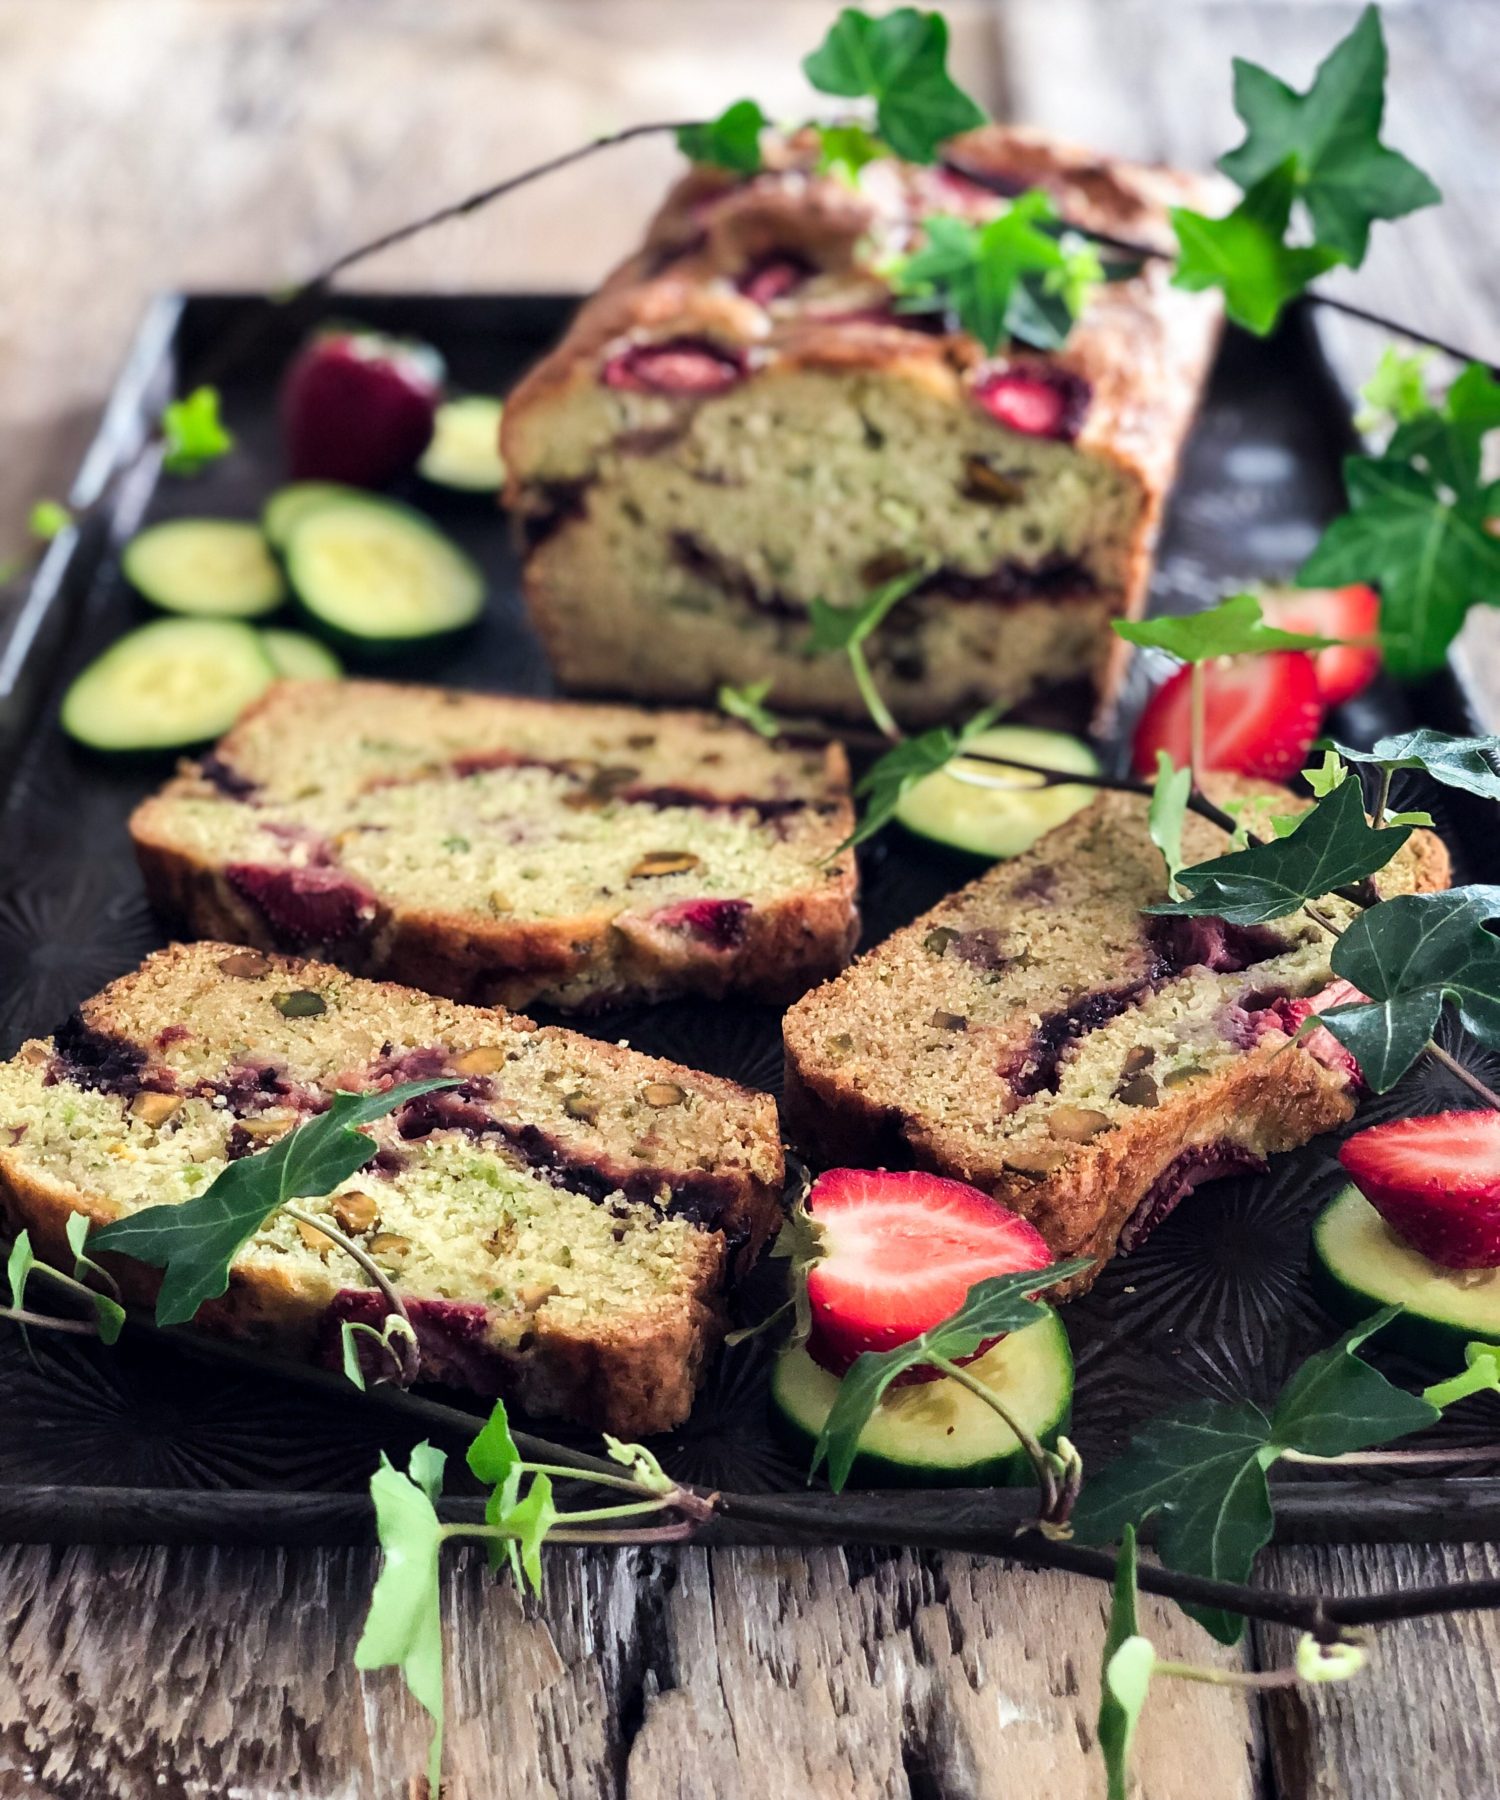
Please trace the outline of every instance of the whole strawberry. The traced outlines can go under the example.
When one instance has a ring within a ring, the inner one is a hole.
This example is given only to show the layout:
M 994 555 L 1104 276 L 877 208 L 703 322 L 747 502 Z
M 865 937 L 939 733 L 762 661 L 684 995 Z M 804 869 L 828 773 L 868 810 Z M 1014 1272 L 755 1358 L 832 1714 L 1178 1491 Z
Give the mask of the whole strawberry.
M 310 337 L 286 372 L 281 395 L 281 420 L 290 476 L 295 480 L 319 480 L 377 488 L 413 467 L 431 440 L 444 377 L 442 359 L 429 346 L 358 328 L 332 327 Z

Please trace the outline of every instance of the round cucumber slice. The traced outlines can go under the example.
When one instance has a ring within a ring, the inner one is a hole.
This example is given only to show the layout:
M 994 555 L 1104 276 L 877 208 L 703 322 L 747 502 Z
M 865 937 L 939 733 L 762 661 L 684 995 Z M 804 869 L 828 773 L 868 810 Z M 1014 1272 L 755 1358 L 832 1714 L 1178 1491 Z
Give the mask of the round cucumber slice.
M 127 579 L 150 603 L 170 613 L 205 618 L 248 619 L 276 610 L 286 598 L 285 584 L 259 527 L 253 523 L 215 519 L 183 519 L 151 526 L 132 539 L 123 550 L 122 567 Z
M 93 749 L 118 752 L 183 748 L 219 738 L 274 679 L 275 671 L 257 630 L 228 620 L 163 619 L 129 632 L 87 666 L 73 681 L 62 702 L 61 723 L 70 736 Z
M 1471 1341 L 1500 1342 L 1500 1271 L 1445 1270 L 1399 1240 L 1355 1186 L 1344 1188 L 1316 1219 L 1312 1236 L 1312 1268 L 1315 1290 L 1330 1313 L 1351 1324 L 1390 1304 L 1399 1303 L 1405 1309 L 1380 1333 L 1379 1345 L 1441 1369 L 1459 1371 L 1465 1366 L 1464 1348 Z
M 895 817 L 909 831 L 950 848 L 992 860 L 1020 855 L 1044 834 L 1066 821 L 1094 798 L 1094 790 L 1085 786 L 1042 786 L 1036 777 L 961 757 L 954 764 L 915 783 L 900 800 Z M 971 747 L 1065 773 L 1098 774 L 1099 761 L 1087 745 L 1066 734 L 1026 727 L 1000 725 L 977 735 Z
M 276 551 L 282 552 L 296 526 L 313 512 L 332 503 L 359 504 L 382 504 L 379 500 L 362 489 L 331 482 L 309 481 L 289 484 L 275 491 L 263 507 L 262 527 L 267 540 Z
M 865 1429 L 850 1479 L 853 1485 L 884 1486 L 1027 1485 L 1034 1479 L 1030 1463 L 1010 1429 L 980 1398 L 949 1376 L 933 1382 L 889 1389 Z M 1066 1425 L 1073 1388 L 1073 1364 L 1065 1328 L 1055 1312 L 1004 1339 L 968 1367 L 1040 1441 L 1050 1445 Z M 839 1391 L 839 1379 L 820 1367 L 802 1347 L 783 1352 L 774 1370 L 771 1391 L 779 1422 L 811 1452 Z
M 287 569 L 300 604 L 316 621 L 367 648 L 401 645 L 454 632 L 477 619 L 485 600 L 485 581 L 478 567 L 437 528 L 410 509 L 364 499 L 357 503 L 325 505 L 310 512 L 294 528 L 286 546 Z
M 266 629 L 261 632 L 262 644 L 278 676 L 288 679 L 323 680 L 339 679 L 343 673 L 343 667 L 337 656 L 318 640 L 304 633 L 277 629 Z
M 417 464 L 417 474 L 436 485 L 471 493 L 497 493 L 504 484 L 505 472 L 499 449 L 499 434 L 503 409 L 500 400 L 482 396 L 468 396 L 444 402 L 436 410 L 433 438 Z

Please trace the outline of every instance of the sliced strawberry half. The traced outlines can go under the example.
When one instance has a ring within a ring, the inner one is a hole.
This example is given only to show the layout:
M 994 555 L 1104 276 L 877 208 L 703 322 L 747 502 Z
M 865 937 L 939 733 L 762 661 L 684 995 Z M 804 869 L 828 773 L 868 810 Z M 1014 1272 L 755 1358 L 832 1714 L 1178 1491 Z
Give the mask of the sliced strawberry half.
M 1449 1268 L 1486 1268 L 1500 1266 L 1500 1112 L 1486 1108 L 1397 1120 L 1360 1131 L 1348 1139 L 1338 1154 L 1346 1171 L 1396 1235 L 1433 1262 Z
M 890 1351 L 952 1315 L 975 1283 L 989 1277 L 1045 1267 L 1053 1260 L 1047 1244 L 1035 1228 L 981 1191 L 960 1182 L 923 1173 L 836 1169 L 823 1174 L 812 1186 L 806 1208 L 821 1230 L 825 1255 L 808 1273 L 808 1291 L 813 1321 L 808 1351 L 828 1371 L 842 1375 L 864 1351 Z M 901 1384 L 938 1379 L 940 1371 L 920 1367 L 897 1378 Z
M 1205 666 L 1204 768 L 1282 780 L 1298 772 L 1321 728 L 1324 709 L 1311 656 L 1301 652 L 1277 652 L 1218 660 Z M 1179 768 L 1187 764 L 1191 753 L 1191 669 L 1183 666 L 1153 693 L 1144 710 L 1133 741 L 1132 762 L 1138 775 L 1155 775 L 1157 751 L 1166 750 Z
M 1329 638 L 1374 639 L 1379 630 L 1380 599 L 1374 589 L 1362 584 L 1333 589 L 1274 589 L 1261 595 L 1262 612 L 1267 623 L 1281 629 Z M 1323 704 L 1330 708 L 1348 700 L 1368 686 L 1380 668 L 1380 652 L 1377 644 L 1345 642 L 1314 654 L 1314 667 Z

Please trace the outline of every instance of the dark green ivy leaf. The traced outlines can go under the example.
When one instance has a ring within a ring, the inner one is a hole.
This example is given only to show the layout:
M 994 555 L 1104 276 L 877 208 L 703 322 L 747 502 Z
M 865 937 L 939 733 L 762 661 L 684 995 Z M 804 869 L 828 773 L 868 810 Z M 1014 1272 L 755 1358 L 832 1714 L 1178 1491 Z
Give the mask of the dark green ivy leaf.
M 1381 737 L 1369 751 L 1360 751 L 1332 741 L 1329 747 L 1347 762 L 1369 763 L 1387 770 L 1421 770 L 1440 784 L 1492 800 L 1500 800 L 1500 776 L 1495 765 L 1500 756 L 1500 736 L 1471 737 L 1454 735 L 1424 727 L 1410 731 Z
M 1265 625 L 1260 599 L 1247 592 L 1230 596 L 1212 608 L 1184 615 L 1167 615 L 1141 621 L 1115 620 L 1114 631 L 1132 645 L 1161 649 L 1190 664 L 1228 656 L 1284 650 L 1316 651 L 1339 641 L 1285 630 Z
M 739 174 L 754 174 L 761 168 L 760 135 L 769 122 L 756 101 L 744 99 L 730 105 L 714 120 L 682 126 L 676 134 L 677 147 L 695 163 L 720 167 Z
M 956 731 L 948 727 L 938 727 L 901 741 L 874 763 L 856 785 L 855 794 L 866 802 L 855 832 L 838 848 L 842 850 L 863 842 L 891 820 L 903 795 L 916 782 L 944 768 L 999 717 L 1001 707 L 987 708 Z
M 1097 1735 L 1107 1774 L 1107 1800 L 1128 1800 L 1130 1749 L 1155 1664 L 1155 1652 L 1150 1642 L 1139 1634 L 1136 1599 L 1136 1541 L 1134 1527 L 1127 1524 L 1122 1533 L 1102 1661 L 1101 1698 L 1097 1721 Z
M 1393 1385 L 1386 1377 L 1355 1354 L 1365 1341 L 1391 1321 L 1402 1309 L 1391 1305 L 1362 1321 L 1326 1350 L 1309 1357 L 1285 1386 L 1271 1416 L 1271 1434 L 1276 1446 L 1312 1455 L 1335 1456 L 1384 1444 L 1436 1423 L 1441 1410 L 1425 1398 Z
M 1500 603 L 1500 543 L 1488 530 L 1488 519 L 1498 508 L 1495 488 L 1461 495 L 1431 470 L 1388 454 L 1382 458 L 1350 457 L 1343 467 L 1351 510 L 1335 519 L 1296 576 L 1301 586 L 1326 587 L 1365 581 L 1379 586 L 1385 664 L 1395 676 L 1415 677 L 1438 669 L 1472 602 Z
M 1456 1004 L 1464 1028 L 1489 1047 L 1500 1047 L 1500 940 L 1484 926 L 1500 916 L 1500 887 L 1472 886 L 1443 892 L 1397 896 L 1357 915 L 1330 953 L 1332 971 L 1369 997 L 1369 1003 L 1335 1007 L 1320 1015 L 1323 1023 L 1353 1054 L 1367 1083 L 1377 1092 L 1387 1091 L 1407 1071 L 1430 1037 L 1446 999 Z
M 1294 246 L 1284 243 L 1295 187 L 1295 173 L 1290 160 L 1271 170 L 1247 192 L 1238 206 L 1224 218 L 1214 219 L 1186 208 L 1172 208 L 1171 218 L 1178 241 L 1178 257 L 1172 284 L 1189 291 L 1222 290 L 1229 318 L 1257 335 L 1266 336 L 1275 326 L 1285 305 L 1341 259 L 1333 249 L 1317 246 Z
M 949 215 L 935 215 L 924 222 L 925 243 L 896 267 L 891 282 L 904 310 L 926 310 L 938 304 L 989 351 L 1014 338 L 1043 349 L 1060 348 L 1103 271 L 1093 248 L 1058 232 L 1056 208 L 1048 195 L 1034 189 L 1017 197 L 995 218 L 978 224 Z
M 202 1194 L 184 1201 L 148 1207 L 104 1227 L 92 1240 L 94 1248 L 122 1253 L 165 1271 L 157 1302 L 157 1324 L 170 1325 L 188 1322 L 204 1302 L 226 1292 L 232 1259 L 283 1203 L 297 1198 L 327 1195 L 376 1155 L 376 1143 L 357 1129 L 421 1094 L 458 1084 L 453 1077 L 403 1083 L 382 1092 L 337 1094 L 328 1110 L 286 1134 L 268 1149 L 228 1164 Z
M 1322 62 L 1308 91 L 1301 95 L 1260 66 L 1235 59 L 1234 105 L 1248 132 L 1243 143 L 1220 160 L 1219 167 L 1247 192 L 1278 168 L 1290 167 L 1293 186 L 1310 213 L 1318 244 L 1328 246 L 1355 267 L 1363 262 L 1373 221 L 1396 219 L 1441 200 L 1438 188 L 1404 156 L 1379 142 L 1385 102 L 1387 56 L 1378 9 L 1370 4 L 1349 33 Z
M 1500 426 L 1500 384 L 1483 365 L 1469 363 L 1449 387 L 1440 405 L 1425 405 L 1415 410 L 1397 426 L 1383 454 L 1389 459 L 1412 462 L 1428 471 L 1447 489 L 1463 500 L 1472 501 L 1482 492 L 1483 444 L 1486 434 Z
M 942 14 L 903 6 L 877 19 L 856 8 L 841 11 L 819 48 L 803 60 L 802 69 L 813 87 L 832 96 L 874 99 L 878 134 L 899 156 L 916 163 L 934 163 L 941 145 L 955 135 L 983 124 L 987 115 L 950 77 L 947 70 L 948 27 Z
M 989 1278 L 971 1287 L 962 1305 L 948 1318 L 912 1340 L 886 1352 L 866 1352 L 859 1356 L 840 1383 L 838 1395 L 816 1443 L 809 1481 L 826 1457 L 833 1491 L 842 1491 L 857 1454 L 859 1439 L 869 1419 L 894 1377 L 937 1357 L 952 1361 L 972 1354 L 985 1340 L 1022 1329 L 1042 1318 L 1049 1309 L 1027 1296 L 1092 1267 L 1091 1258 L 1077 1258 L 1045 1268 Z
M 233 448 L 234 438 L 223 425 L 219 415 L 220 397 L 216 388 L 200 387 L 184 398 L 169 403 L 163 410 L 161 422 L 165 446 L 162 467 L 168 473 L 186 475 L 195 474 L 204 466 L 228 453 Z
M 1388 863 L 1410 836 L 1410 827 L 1372 828 L 1367 819 L 1358 782 L 1344 781 L 1307 814 L 1292 834 L 1182 869 L 1178 881 L 1188 894 L 1186 899 L 1161 903 L 1146 910 L 1156 914 L 1221 917 L 1236 924 L 1263 924 L 1282 917 L 1344 885 L 1366 879 Z

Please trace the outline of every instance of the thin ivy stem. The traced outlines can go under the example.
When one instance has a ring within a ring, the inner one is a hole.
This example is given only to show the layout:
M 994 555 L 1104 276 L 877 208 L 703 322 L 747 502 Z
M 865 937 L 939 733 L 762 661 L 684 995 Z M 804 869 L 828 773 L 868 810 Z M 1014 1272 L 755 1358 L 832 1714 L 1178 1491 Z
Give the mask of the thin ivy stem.
M 1500 1097 L 1433 1039 L 1429 1039 L 1425 1046 L 1425 1051 L 1491 1107 L 1500 1111 Z
M 1328 1456 L 1283 1449 L 1278 1460 L 1295 1464 L 1322 1467 L 1369 1467 L 1423 1464 L 1430 1465 L 1458 1465 L 1467 1463 L 1500 1462 L 1500 1445 L 1486 1447 L 1448 1448 L 1428 1450 L 1358 1451 Z
M 1375 824 L 1383 829 L 1386 823 L 1388 805 L 1394 772 L 1391 767 L 1387 766 L 1380 771 L 1380 783 L 1377 804 L 1375 810 Z
M 1152 1663 L 1152 1674 L 1218 1686 L 1265 1690 L 1284 1689 L 1301 1685 L 1303 1679 L 1294 1668 L 1286 1667 L 1263 1671 L 1227 1668 L 1221 1669 L 1158 1659 Z
M 99 1336 L 97 1326 L 93 1321 L 66 1319 L 36 1313 L 24 1308 L 0 1307 L 0 1319 L 5 1319 L 24 1327 L 34 1327 L 78 1335 Z
M 653 1499 L 658 1497 L 656 1490 L 648 1489 L 627 1475 L 609 1475 L 581 1470 L 564 1464 L 527 1462 L 522 1463 L 523 1472 L 530 1474 L 544 1474 L 550 1477 L 576 1481 L 584 1481 L 591 1485 L 612 1488 L 640 1495 L 650 1495 Z
M 398 1351 L 388 1343 L 387 1347 L 396 1366 L 398 1379 L 405 1386 L 414 1380 L 420 1364 L 420 1354 L 415 1330 L 405 1303 L 388 1276 L 374 1261 L 366 1249 L 343 1232 L 330 1221 L 310 1215 L 293 1204 L 284 1203 L 282 1209 L 287 1216 L 321 1233 L 347 1254 L 370 1279 L 384 1297 L 391 1311 L 403 1321 L 407 1331 L 405 1352 Z
M 657 1496 L 651 1500 L 628 1503 L 615 1506 L 571 1511 L 559 1515 L 559 1522 L 569 1528 L 582 1525 L 616 1520 L 659 1512 L 670 1508 L 674 1504 L 670 1496 Z
M 1055 1469 L 1040 1441 L 1023 1425 L 994 1393 L 965 1367 L 946 1358 L 932 1355 L 930 1362 L 981 1400 L 996 1414 L 1013 1434 L 1031 1462 L 1036 1473 L 1041 1500 L 1040 1514 L 1050 1520 L 1058 1502 L 1059 1494 Z
M 861 644 L 856 642 L 847 645 L 847 657 L 862 699 L 875 725 L 886 740 L 893 743 L 901 741 L 903 734 L 878 689 Z

